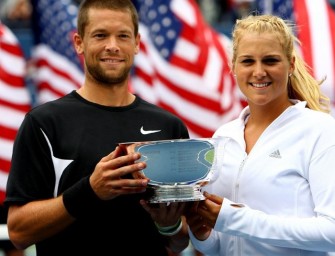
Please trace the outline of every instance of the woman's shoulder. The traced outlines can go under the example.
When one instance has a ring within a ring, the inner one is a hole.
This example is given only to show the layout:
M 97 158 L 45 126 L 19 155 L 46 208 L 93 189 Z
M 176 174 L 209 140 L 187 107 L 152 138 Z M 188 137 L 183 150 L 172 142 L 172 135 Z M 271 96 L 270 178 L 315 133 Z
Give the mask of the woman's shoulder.
M 335 126 L 335 120 L 334 116 L 330 113 L 314 110 L 308 108 L 304 108 L 300 110 L 300 115 L 303 120 L 304 118 L 304 121 L 309 122 L 316 125 L 327 124 Z
M 229 136 L 232 134 L 244 129 L 244 124 L 241 119 L 238 118 L 228 122 L 222 125 L 214 132 L 213 137 L 214 138 L 222 136 Z

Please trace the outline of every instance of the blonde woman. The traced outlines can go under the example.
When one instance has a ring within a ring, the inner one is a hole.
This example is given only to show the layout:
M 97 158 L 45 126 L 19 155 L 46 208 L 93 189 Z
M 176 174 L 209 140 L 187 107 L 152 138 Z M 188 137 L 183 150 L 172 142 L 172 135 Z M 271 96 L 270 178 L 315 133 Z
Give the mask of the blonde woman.
M 308 68 L 296 52 L 294 47 L 297 40 L 292 30 L 292 26 L 277 16 L 265 15 L 261 16 L 250 16 L 237 21 L 233 33 L 233 49 L 232 68 L 241 92 L 245 95 L 248 105 L 237 119 L 220 127 L 212 137 L 226 139 L 225 149 L 216 154 L 222 164 L 219 168 L 217 178 L 205 188 L 206 199 L 195 206 L 187 219 L 192 242 L 196 249 L 207 255 L 265 255 L 269 256 L 296 255 L 330 255 L 330 251 L 335 251 L 335 173 L 334 169 L 335 149 L 335 121 L 329 113 L 329 101 L 320 91 L 320 81 L 316 81 L 310 74 Z

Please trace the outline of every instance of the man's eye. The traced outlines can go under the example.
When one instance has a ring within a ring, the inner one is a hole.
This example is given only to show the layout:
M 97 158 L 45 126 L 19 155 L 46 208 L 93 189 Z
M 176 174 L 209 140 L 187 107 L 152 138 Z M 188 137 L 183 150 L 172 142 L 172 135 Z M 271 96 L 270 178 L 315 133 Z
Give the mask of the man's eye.
M 105 34 L 97 34 L 93 37 L 100 38 L 105 38 Z
M 127 34 L 120 34 L 119 37 L 124 38 L 128 38 L 131 37 Z

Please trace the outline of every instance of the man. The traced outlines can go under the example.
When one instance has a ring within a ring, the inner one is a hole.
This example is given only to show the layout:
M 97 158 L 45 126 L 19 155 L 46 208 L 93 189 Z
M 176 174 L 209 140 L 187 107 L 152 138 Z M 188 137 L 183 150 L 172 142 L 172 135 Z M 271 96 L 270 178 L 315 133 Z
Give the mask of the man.
M 81 3 L 78 16 L 78 34 L 74 34 L 74 42 L 77 53 L 83 55 L 85 60 L 85 81 L 81 88 L 57 100 L 37 107 L 27 114 L 22 124 L 13 148 L 12 166 L 7 185 L 7 194 L 6 203 L 9 207 L 8 226 L 10 239 L 19 248 L 23 249 L 35 243 L 37 255 L 152 255 L 157 256 L 168 255 L 167 246 L 175 252 L 181 252 L 188 244 L 187 228 L 180 223 L 184 205 L 175 203 L 170 205 L 148 205 L 141 199 L 148 183 L 147 179 L 134 179 L 132 175 L 146 167 L 144 162 L 134 163 L 140 158 L 139 154 L 124 155 L 121 148 L 117 146 L 119 142 L 188 138 L 187 129 L 180 119 L 168 112 L 139 98 L 128 91 L 128 77 L 135 56 L 139 51 L 138 16 L 130 0 L 88 0 Z

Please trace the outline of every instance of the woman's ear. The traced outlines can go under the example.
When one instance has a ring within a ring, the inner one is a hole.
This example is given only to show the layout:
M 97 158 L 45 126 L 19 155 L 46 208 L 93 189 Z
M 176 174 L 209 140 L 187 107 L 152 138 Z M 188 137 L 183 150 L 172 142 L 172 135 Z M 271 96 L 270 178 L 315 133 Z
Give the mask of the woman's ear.
M 295 56 L 293 56 L 290 63 L 290 68 L 289 73 L 292 74 L 294 72 L 295 68 Z

